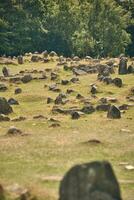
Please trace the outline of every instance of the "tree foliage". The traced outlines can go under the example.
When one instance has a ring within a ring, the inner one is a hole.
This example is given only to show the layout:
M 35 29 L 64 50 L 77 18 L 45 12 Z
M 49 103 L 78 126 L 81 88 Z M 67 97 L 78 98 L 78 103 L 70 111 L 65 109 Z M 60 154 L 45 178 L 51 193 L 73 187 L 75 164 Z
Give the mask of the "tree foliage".
M 122 3 L 118 0 L 47 0 L 0 0 L 0 54 L 15 55 L 22 54 L 26 52 L 43 51 L 46 49 L 50 51 L 53 50 L 61 54 L 68 56 L 72 54 L 76 54 L 80 56 L 90 55 L 93 56 L 116 56 L 126 51 L 128 54 L 133 55 L 132 46 L 134 43 L 134 28 L 133 24 L 134 14 L 134 4 L 129 0 L 126 4 Z

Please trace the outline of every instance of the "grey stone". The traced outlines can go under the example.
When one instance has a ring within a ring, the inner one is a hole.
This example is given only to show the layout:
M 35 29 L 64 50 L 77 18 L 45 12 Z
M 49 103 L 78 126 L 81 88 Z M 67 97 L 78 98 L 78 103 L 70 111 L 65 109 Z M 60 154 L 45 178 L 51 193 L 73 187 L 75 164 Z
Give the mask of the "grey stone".
M 80 118 L 80 116 L 79 112 L 75 111 L 71 113 L 71 117 L 74 121 L 75 120 Z
M 22 89 L 20 88 L 16 88 L 15 90 L 15 94 L 19 94 L 22 93 Z
M 120 188 L 117 180 L 113 170 L 109 162 L 105 161 L 101 162 L 97 161 L 93 162 L 80 165 L 77 165 L 71 168 L 65 175 L 62 180 L 60 184 L 59 195 L 59 200 L 122 200 L 122 198 L 120 192 Z
M 113 82 L 115 86 L 120 87 L 122 87 L 123 83 L 122 84 L 122 79 L 118 78 L 117 78 L 113 79 L 112 83 Z
M 13 111 L 12 107 L 11 107 L 5 98 L 1 97 L 0 98 L 0 114 L 6 114 L 4 115 L 12 113 Z
M 19 102 L 13 98 L 10 98 L 8 101 L 9 105 L 19 105 Z
M 90 114 L 94 112 L 95 112 L 95 110 L 93 106 L 91 105 L 87 105 L 85 106 L 81 109 L 81 113 L 82 112 L 86 114 Z
M 110 104 L 100 104 L 102 105 L 97 105 L 96 108 L 97 111 L 108 111 L 110 107 Z
M 116 106 L 112 105 L 109 109 L 107 115 L 107 117 L 113 119 L 117 119 L 121 118 L 121 112 L 120 111 Z
M 7 67 L 3 67 L 2 72 L 4 76 L 5 77 L 9 77 L 10 76 L 9 69 Z
M 31 81 L 33 79 L 31 75 L 29 73 L 28 75 L 24 75 L 21 79 L 21 80 L 23 83 L 27 83 Z
M 89 91 L 93 94 L 95 94 L 99 91 L 97 91 L 97 87 L 94 85 L 91 86 L 91 91 Z
M 24 63 L 23 56 L 19 55 L 21 56 L 18 56 L 18 64 L 23 64 Z
M 55 51 L 51 51 L 49 54 L 50 58 L 51 57 L 57 56 L 57 53 Z
M 128 61 L 126 57 L 121 57 L 120 60 L 118 73 L 122 75 L 125 74 L 127 74 L 128 70 L 127 72 L 127 63 Z
M 13 126 L 12 128 L 11 126 L 7 132 L 8 135 L 18 135 L 22 134 L 22 131 L 19 129 Z
M 130 65 L 128 67 L 128 74 L 134 73 L 134 66 Z
M 63 85 L 68 85 L 69 83 L 69 81 L 67 80 L 62 80 L 61 83 Z

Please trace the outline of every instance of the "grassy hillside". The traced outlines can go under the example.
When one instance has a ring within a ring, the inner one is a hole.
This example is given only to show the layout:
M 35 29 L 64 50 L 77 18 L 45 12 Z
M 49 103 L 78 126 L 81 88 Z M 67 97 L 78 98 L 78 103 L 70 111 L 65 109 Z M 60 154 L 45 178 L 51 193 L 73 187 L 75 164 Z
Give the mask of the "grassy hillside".
M 8 82 L 3 82 L 8 86 L 8 90 L 4 92 L 0 92 L 0 96 L 8 99 L 12 97 L 19 101 L 20 105 L 12 106 L 14 112 L 8 116 L 12 119 L 21 116 L 26 117 L 26 121 L 15 122 L 11 121 L 7 122 L 0 122 L 0 183 L 6 187 L 11 186 L 17 183 L 31 190 L 40 200 L 44 199 L 49 200 L 56 200 L 58 196 L 59 181 L 68 169 L 74 165 L 80 163 L 89 162 L 95 160 L 109 160 L 112 164 L 121 186 L 122 195 L 124 200 L 133 200 L 134 196 L 134 171 L 129 171 L 125 169 L 125 165 L 121 165 L 121 163 L 128 163 L 134 166 L 134 107 L 130 108 L 122 114 L 122 118 L 114 120 L 107 118 L 107 112 L 97 112 L 87 115 L 83 115 L 79 120 L 72 120 L 70 115 L 56 114 L 52 113 L 52 109 L 55 103 L 47 104 L 47 96 L 55 99 L 58 94 L 48 90 L 48 87 L 44 87 L 44 85 L 50 85 L 56 81 L 50 81 L 50 72 L 47 72 L 48 79 L 44 80 L 33 80 L 26 84 L 12 84 Z M 66 105 L 59 106 L 64 108 L 75 107 L 81 107 L 85 104 L 80 100 L 76 99 L 76 95 L 79 93 L 85 97 L 89 98 L 89 101 L 95 106 L 97 105 L 100 98 L 103 97 L 114 97 L 118 99 L 117 105 L 121 105 L 124 103 L 129 103 L 126 98 L 129 93 L 130 88 L 134 85 L 134 75 L 117 75 L 117 68 L 116 73 L 111 76 L 116 77 L 120 77 L 123 81 L 124 85 L 121 89 L 113 85 L 105 85 L 104 83 L 97 81 L 97 74 L 90 74 L 79 76 L 79 82 L 74 84 L 72 82 L 65 86 L 59 84 L 58 86 L 64 93 L 69 88 L 76 91 L 68 95 L 69 102 Z M 7 65 L 13 75 L 14 74 L 19 73 L 20 70 L 30 69 L 43 70 L 49 68 L 56 72 L 59 76 L 57 81 L 59 82 L 63 79 L 67 79 L 69 80 L 74 77 L 71 71 L 64 71 L 62 66 L 57 66 L 57 61 L 52 61 L 46 64 L 41 62 L 35 63 L 29 63 L 28 61 L 21 65 Z M 6 134 L 10 126 L 14 126 L 22 130 L 25 135 L 23 136 L 9 136 Z M 97 93 L 96 98 L 92 97 L 90 93 L 90 84 L 96 83 L 98 87 L 99 93 Z M 51 126 L 54 122 L 49 118 L 52 118 L 59 121 L 60 127 L 55 127 Z M 14 90 L 18 87 L 22 88 L 22 93 L 17 95 L 14 94 Z M 99 144 L 87 142 L 92 139 L 96 139 L 100 141 Z M 33 119 L 33 117 L 39 115 L 43 115 L 45 119 Z M 3 65 L 0 65 L 0 73 L 1 73 Z M 18 194 L 13 194 L 12 198 Z M 33 74 L 36 76 L 40 74 Z

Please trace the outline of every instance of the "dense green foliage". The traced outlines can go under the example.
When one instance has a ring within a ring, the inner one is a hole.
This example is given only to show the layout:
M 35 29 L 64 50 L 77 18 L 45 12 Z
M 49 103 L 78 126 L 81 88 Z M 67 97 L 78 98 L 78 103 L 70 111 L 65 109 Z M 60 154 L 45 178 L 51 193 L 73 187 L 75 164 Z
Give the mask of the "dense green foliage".
M 130 1 L 126 1 L 124 5 L 119 2 L 121 1 L 109 0 L 41 0 L 0 0 L 0 54 L 15 55 L 22 54 L 26 52 L 42 51 L 46 50 L 53 50 L 64 55 L 71 56 L 73 53 L 82 56 L 86 55 L 97 56 L 116 56 L 126 51 L 130 56 L 134 55 L 133 49 L 134 41 L 134 27 L 133 23 L 134 15 L 134 4 Z

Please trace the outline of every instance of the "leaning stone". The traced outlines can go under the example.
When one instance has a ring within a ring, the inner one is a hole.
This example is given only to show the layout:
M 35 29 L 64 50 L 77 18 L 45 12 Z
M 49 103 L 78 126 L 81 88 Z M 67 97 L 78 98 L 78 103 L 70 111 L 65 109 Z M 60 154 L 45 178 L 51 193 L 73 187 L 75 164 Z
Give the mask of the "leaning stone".
M 121 112 L 120 111 L 116 106 L 112 105 L 109 109 L 108 114 L 107 112 L 107 117 L 113 119 L 117 119 L 121 118 Z
M 93 162 L 75 166 L 68 171 L 63 178 L 60 184 L 59 195 L 59 200 L 122 200 L 119 185 L 113 170 L 109 162 L 104 161 L 102 162 L 97 161 Z
M 5 77 L 9 77 L 10 76 L 9 69 L 7 67 L 3 67 L 2 72 L 4 76 Z
M 128 61 L 126 57 L 122 57 L 121 56 L 119 65 L 119 69 L 118 73 L 122 75 L 123 74 L 127 74 L 127 63 Z
M 13 112 L 12 108 L 9 104 L 5 98 L 1 97 L 0 98 L 0 114 L 9 114 Z

